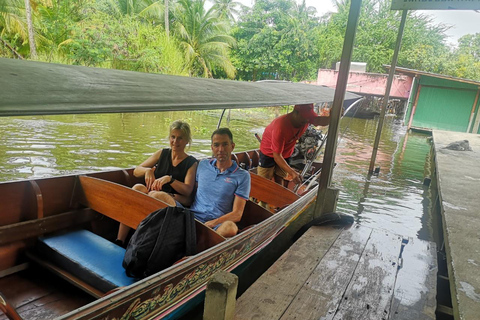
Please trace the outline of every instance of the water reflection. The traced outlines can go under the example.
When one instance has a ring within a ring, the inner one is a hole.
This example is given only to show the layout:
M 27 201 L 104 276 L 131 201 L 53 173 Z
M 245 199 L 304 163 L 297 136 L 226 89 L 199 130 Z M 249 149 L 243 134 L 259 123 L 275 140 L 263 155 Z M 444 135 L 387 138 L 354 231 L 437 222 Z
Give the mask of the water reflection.
M 6 181 L 53 176 L 81 172 L 131 167 L 140 163 L 157 150 L 168 145 L 168 127 L 173 120 L 182 119 L 191 124 L 194 141 L 188 152 L 197 157 L 210 155 L 210 134 L 216 127 L 221 110 L 153 113 L 73 115 L 9 118 L 0 118 L 0 133 L 3 138 L 0 142 L 0 181 Z M 385 229 L 395 233 L 429 240 L 431 232 L 430 219 L 425 218 L 428 202 L 424 195 L 423 179 L 425 158 L 429 150 L 425 135 L 406 132 L 400 121 L 393 118 L 386 119 L 377 156 L 377 166 L 381 167 L 380 176 L 367 177 L 366 173 L 370 160 L 377 122 L 372 120 L 344 118 L 340 126 L 341 139 L 338 146 L 333 181 L 334 185 L 341 190 L 338 210 L 353 215 L 358 223 L 371 227 Z M 270 109 L 231 110 L 229 126 L 233 132 L 237 151 L 253 149 L 259 146 L 253 133 L 262 133 L 264 127 L 275 117 L 275 112 Z

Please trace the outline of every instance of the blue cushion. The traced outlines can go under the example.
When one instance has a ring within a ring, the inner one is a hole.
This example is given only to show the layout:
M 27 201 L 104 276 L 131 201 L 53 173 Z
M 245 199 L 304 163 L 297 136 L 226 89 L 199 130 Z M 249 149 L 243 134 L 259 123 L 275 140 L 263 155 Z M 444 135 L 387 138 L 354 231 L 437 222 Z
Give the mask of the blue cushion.
M 62 234 L 43 237 L 39 237 L 39 252 L 49 260 L 87 283 L 103 292 L 107 292 L 119 286 L 128 286 L 137 280 L 127 276 L 123 267 L 122 263 L 125 253 L 125 249 L 87 230 L 79 230 Z

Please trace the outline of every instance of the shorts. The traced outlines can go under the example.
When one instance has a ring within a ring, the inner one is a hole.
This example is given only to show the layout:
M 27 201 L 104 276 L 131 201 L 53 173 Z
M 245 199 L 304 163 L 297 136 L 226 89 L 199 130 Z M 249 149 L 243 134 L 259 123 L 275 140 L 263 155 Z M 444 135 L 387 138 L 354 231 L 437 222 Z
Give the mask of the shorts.
M 274 174 L 282 178 L 286 178 L 289 174 L 277 165 L 276 164 L 273 157 L 271 157 L 264 155 L 261 151 L 260 153 L 259 165 L 257 169 L 257 174 L 270 180 L 273 178 Z M 290 158 L 287 158 L 286 161 L 288 164 Z

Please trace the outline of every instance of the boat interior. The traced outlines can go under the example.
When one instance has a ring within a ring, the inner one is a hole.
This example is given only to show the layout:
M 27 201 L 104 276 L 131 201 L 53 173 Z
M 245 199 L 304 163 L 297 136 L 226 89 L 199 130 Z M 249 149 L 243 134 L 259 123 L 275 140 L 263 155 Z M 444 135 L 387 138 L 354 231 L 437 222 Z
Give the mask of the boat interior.
M 121 264 L 125 250 L 113 243 L 120 222 L 134 228 L 150 213 L 167 206 L 163 202 L 131 189 L 134 184 L 144 181 L 133 176 L 133 169 L 128 169 L 32 180 L 0 183 L 0 312 L 0 319 L 52 319 L 82 306 L 113 291 L 116 287 L 132 284 L 136 280 L 127 277 Z M 254 174 L 259 158 L 258 150 L 235 153 L 231 156 L 242 167 L 251 173 L 251 201 L 247 201 L 242 218 L 238 225 L 240 234 L 267 219 L 283 208 L 297 200 L 304 191 L 295 193 L 291 184 L 286 188 Z M 96 257 L 109 255 L 107 260 L 112 256 L 118 272 L 118 279 L 107 279 L 103 276 L 91 278 L 91 273 L 102 273 L 90 265 L 90 261 L 82 261 L 85 257 L 71 260 L 69 256 L 81 255 L 85 252 Z M 196 220 L 196 254 L 227 240 L 216 232 Z M 269 211 L 258 204 L 259 200 L 268 205 Z M 315 164 L 316 169 L 321 165 Z M 68 247 L 69 240 L 72 245 Z

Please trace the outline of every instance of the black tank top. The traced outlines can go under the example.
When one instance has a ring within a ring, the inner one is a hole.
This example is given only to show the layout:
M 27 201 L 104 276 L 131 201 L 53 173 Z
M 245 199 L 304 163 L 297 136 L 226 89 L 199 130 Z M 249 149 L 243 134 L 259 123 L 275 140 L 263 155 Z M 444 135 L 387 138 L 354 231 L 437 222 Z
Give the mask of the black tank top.
M 185 177 L 188 170 L 193 164 L 197 162 L 197 159 L 192 156 L 188 156 L 180 162 L 177 166 L 173 166 L 172 161 L 171 152 L 172 154 L 170 147 L 162 150 L 161 154 L 156 167 L 154 174 L 156 179 L 166 175 L 171 175 L 175 179 L 181 182 L 185 182 Z M 169 185 L 164 185 L 161 190 L 168 193 L 172 193 L 179 194 L 174 188 Z

